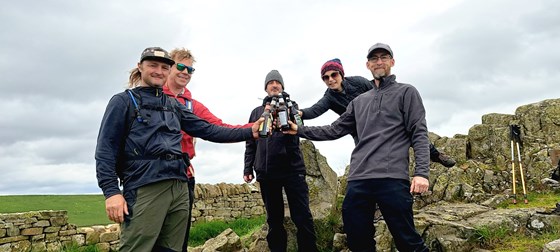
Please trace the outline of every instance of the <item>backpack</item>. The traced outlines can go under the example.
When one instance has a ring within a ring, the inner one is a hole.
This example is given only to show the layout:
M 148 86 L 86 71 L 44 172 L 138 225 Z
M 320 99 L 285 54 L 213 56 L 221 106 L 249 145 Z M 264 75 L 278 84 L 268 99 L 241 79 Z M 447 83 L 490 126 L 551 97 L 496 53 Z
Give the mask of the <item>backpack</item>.
M 144 108 L 154 110 L 171 110 L 181 119 L 181 115 L 178 110 L 177 105 L 180 104 L 176 99 L 170 99 L 171 108 L 167 107 L 161 107 L 145 106 L 141 104 L 141 98 L 138 104 L 136 96 L 130 88 L 125 91 L 128 93 L 134 107 L 133 109 L 128 108 L 129 114 L 128 119 L 132 119 L 134 118 L 137 122 L 144 123 L 148 123 L 148 120 L 144 118 L 140 112 L 141 109 Z M 187 108 L 192 113 L 192 102 L 185 99 Z M 129 123 L 127 135 L 130 130 L 132 126 L 132 120 Z
M 130 88 L 125 91 L 128 93 L 132 103 L 129 104 L 129 114 L 127 119 L 129 123 L 126 134 L 128 136 L 135 120 L 140 123 L 148 123 L 149 121 L 143 117 L 140 112 L 141 108 L 147 108 L 140 103 L 138 103 L 134 93 Z M 171 104 L 172 108 L 164 107 L 149 107 L 149 109 L 156 110 L 172 110 L 176 114 L 178 118 L 181 118 L 181 114 L 179 112 L 177 107 L 180 103 L 175 99 L 169 99 Z M 190 161 L 189 157 L 187 153 L 182 153 L 182 158 L 185 163 L 186 167 L 190 167 Z M 192 112 L 192 101 L 185 99 L 185 105 L 188 111 Z M 130 109 L 131 104 L 135 107 Z

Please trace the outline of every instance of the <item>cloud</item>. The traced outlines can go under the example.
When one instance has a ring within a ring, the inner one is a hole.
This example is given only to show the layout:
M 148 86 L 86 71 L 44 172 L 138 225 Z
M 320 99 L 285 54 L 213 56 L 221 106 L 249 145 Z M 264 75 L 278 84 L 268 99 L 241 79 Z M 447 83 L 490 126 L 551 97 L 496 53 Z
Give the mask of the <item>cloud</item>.
M 165 48 L 186 47 L 192 50 L 196 58 L 196 72 L 189 86 L 194 96 L 226 123 L 241 124 L 246 122 L 252 109 L 260 104 L 264 94 L 264 76 L 272 69 L 279 70 L 285 81 L 286 90 L 302 108 L 310 106 L 321 98 L 326 88 L 320 79 L 319 68 L 325 61 L 336 57 L 341 59 L 347 76 L 359 75 L 372 78 L 365 66 L 367 48 L 376 42 L 390 43 L 395 53 L 397 80 L 416 86 L 423 98 L 430 130 L 444 137 L 466 132 L 486 113 L 513 113 L 518 106 L 560 96 L 560 74 L 556 69 L 560 62 L 559 2 L 552 0 L 538 0 L 530 3 L 506 1 L 453 1 L 431 0 L 416 2 L 398 0 L 385 2 L 359 1 L 208 1 L 79 1 L 13 1 L 4 4 L 0 10 L 1 47 L 0 70 L 2 74 L 0 105 L 0 194 L 73 193 L 100 193 L 96 185 L 94 153 L 99 125 L 108 100 L 116 93 L 124 90 L 130 70 L 135 66 L 143 49 L 150 46 L 160 46 Z M 197 147 L 198 156 L 194 160 L 198 183 L 241 183 L 244 144 L 217 144 L 200 141 Z M 314 143 L 334 170 L 341 174 L 348 161 L 354 144 L 350 136 L 338 140 Z M 306 125 L 328 125 L 338 117 L 332 111 L 319 118 L 307 121 Z

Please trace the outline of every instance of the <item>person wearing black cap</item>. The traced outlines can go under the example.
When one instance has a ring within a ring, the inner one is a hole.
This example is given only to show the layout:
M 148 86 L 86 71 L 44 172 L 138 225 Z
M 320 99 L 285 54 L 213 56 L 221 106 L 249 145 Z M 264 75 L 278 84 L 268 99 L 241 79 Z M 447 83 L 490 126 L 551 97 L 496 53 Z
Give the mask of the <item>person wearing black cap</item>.
M 98 184 L 105 197 L 106 212 L 110 220 L 122 224 L 119 251 L 182 251 L 189 211 L 189 200 L 186 169 L 187 164 L 181 153 L 181 129 L 192 136 L 215 142 L 238 142 L 258 137 L 258 129 L 263 120 L 257 121 L 252 128 L 238 129 L 230 129 L 212 125 L 189 112 L 186 107 L 163 93 L 162 88 L 174 62 L 164 49 L 157 47 L 145 48 L 136 68 L 132 70 L 129 79 L 130 89 L 113 96 L 108 104 L 100 126 L 95 155 Z M 119 189 L 119 179 L 123 190 Z
M 395 242 L 398 251 L 429 251 L 422 238 L 415 229 L 413 218 L 413 194 L 428 192 L 429 184 L 429 142 L 423 103 L 419 93 L 414 86 L 397 82 L 395 76 L 390 73 L 395 63 L 392 50 L 388 45 L 377 43 L 368 50 L 366 65 L 374 77 L 374 88 L 359 96 L 350 102 L 345 112 L 331 125 L 315 127 L 301 126 L 291 123 L 291 130 L 283 132 L 312 140 L 333 140 L 356 131 L 358 142 L 352 153 L 348 177 L 347 189 L 342 208 L 344 230 L 347 235 L 347 243 L 350 251 L 375 251 L 375 239 L 374 213 L 376 203 L 382 213 Z M 412 181 L 409 176 L 409 147 L 414 149 L 415 163 Z
M 282 193 L 283 189 L 287 197 L 291 218 L 297 228 L 297 237 L 298 251 L 317 251 L 315 230 L 309 204 L 309 190 L 305 179 L 306 170 L 299 144 L 299 137 L 295 136 L 285 135 L 278 131 L 274 131 L 270 137 L 246 141 L 245 162 L 243 177 L 248 184 L 255 178 L 253 172 L 257 173 L 256 178 L 260 185 L 261 193 L 265 206 L 269 228 L 267 236 L 267 240 L 270 251 L 287 251 L 287 235 L 284 225 L 284 202 Z M 264 86 L 268 98 L 282 94 L 284 90 L 284 81 L 278 70 L 272 70 L 266 75 Z M 267 98 L 262 105 L 256 108 L 251 112 L 249 123 L 261 117 L 265 109 Z

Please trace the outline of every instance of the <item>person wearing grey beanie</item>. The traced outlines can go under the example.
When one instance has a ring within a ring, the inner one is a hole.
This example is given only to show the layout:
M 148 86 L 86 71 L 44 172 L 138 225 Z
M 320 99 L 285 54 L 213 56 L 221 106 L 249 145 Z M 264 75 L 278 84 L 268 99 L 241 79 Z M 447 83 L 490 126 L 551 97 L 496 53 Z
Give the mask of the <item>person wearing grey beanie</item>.
M 281 85 L 283 90 L 284 88 L 284 84 L 283 79 L 281 75 L 278 70 L 271 70 L 266 76 L 264 84 L 265 91 L 266 90 L 267 84 L 271 81 L 275 80 L 279 82 Z
M 306 179 L 306 169 L 299 143 L 299 136 L 285 135 L 279 131 L 273 131 L 269 137 L 246 141 L 243 177 L 244 181 L 249 183 L 255 179 L 259 182 L 261 196 L 265 205 L 267 218 L 268 229 L 267 240 L 269 251 L 287 251 L 287 239 L 288 235 L 284 223 L 285 208 L 283 191 L 286 195 L 291 218 L 297 229 L 296 235 L 298 251 L 314 252 L 318 251 L 316 242 L 317 238 L 314 227 L 313 218 L 309 205 L 309 189 Z M 283 78 L 277 70 L 272 70 L 265 76 L 265 90 L 267 95 L 262 104 L 255 108 L 250 114 L 249 123 L 262 118 L 266 108 L 271 106 L 267 100 L 280 95 L 285 96 Z M 297 103 L 292 100 L 293 108 L 298 109 Z

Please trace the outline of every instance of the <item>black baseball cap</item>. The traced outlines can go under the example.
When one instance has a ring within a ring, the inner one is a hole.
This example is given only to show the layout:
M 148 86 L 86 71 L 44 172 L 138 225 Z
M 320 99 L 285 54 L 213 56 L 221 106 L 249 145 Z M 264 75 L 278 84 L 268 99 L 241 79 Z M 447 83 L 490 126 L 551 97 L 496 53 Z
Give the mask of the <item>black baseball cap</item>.
M 149 59 L 150 60 L 154 60 L 162 62 L 170 65 L 174 65 L 175 63 L 167 51 L 159 47 L 148 47 L 142 52 L 140 60 L 140 63 L 145 60 Z

